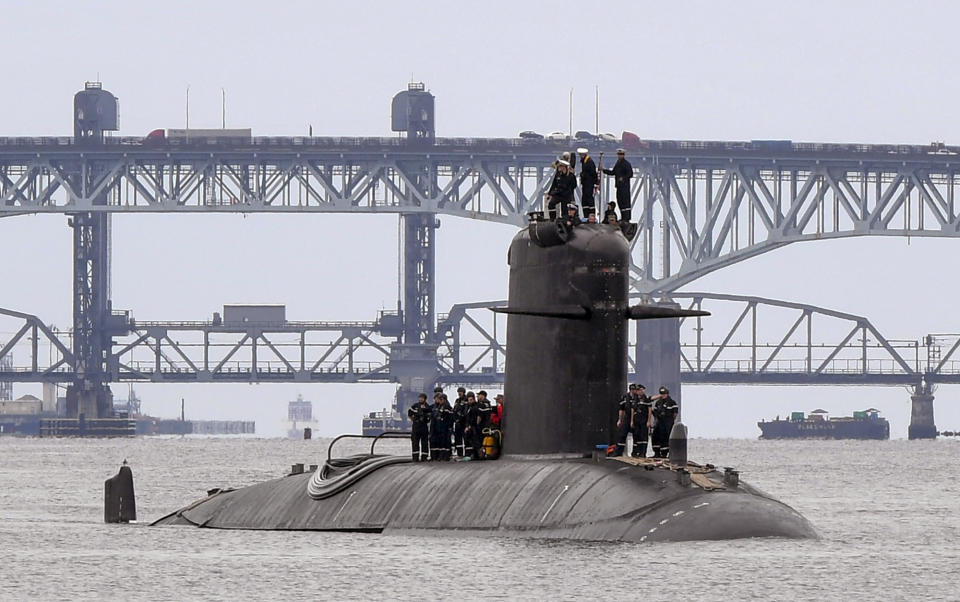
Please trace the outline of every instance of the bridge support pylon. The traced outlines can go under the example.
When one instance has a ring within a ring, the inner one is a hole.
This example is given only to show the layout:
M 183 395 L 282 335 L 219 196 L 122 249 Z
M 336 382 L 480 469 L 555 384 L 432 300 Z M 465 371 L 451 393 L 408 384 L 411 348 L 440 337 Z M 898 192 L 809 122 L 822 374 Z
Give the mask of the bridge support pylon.
M 915 386 L 914 393 L 911 397 L 911 420 L 908 429 L 908 436 L 909 440 L 920 439 L 934 439 L 938 435 L 934 419 L 933 401 L 934 397 L 928 384 L 922 383 Z
M 111 341 L 108 331 L 108 321 L 111 313 L 109 294 L 109 216 L 104 213 L 74 214 L 70 219 L 70 224 L 74 231 L 74 295 L 73 349 L 76 360 L 76 377 L 66 390 L 67 417 L 105 418 L 112 415 L 113 405 L 112 394 L 109 387 L 109 361 Z
M 639 320 L 635 321 L 636 337 L 634 356 L 637 381 L 645 386 L 647 395 L 652 396 L 656 394 L 659 387 L 664 386 L 669 389 L 671 397 L 681 405 L 680 354 L 680 320 L 675 318 L 651 320 Z M 658 302 L 655 306 L 679 309 L 680 305 L 673 302 Z
M 125 334 L 125 329 L 111 329 L 110 272 L 110 215 L 102 212 L 73 213 L 68 222 L 74 231 L 73 310 L 73 350 L 76 361 L 76 376 L 67 389 L 67 417 L 105 418 L 113 415 L 113 402 L 110 384 L 112 334 Z M 118 102 L 115 96 L 102 88 L 99 82 L 87 82 L 84 89 L 74 96 L 74 141 L 77 146 L 94 150 L 104 143 L 104 132 L 119 130 Z M 107 192 L 92 193 L 98 168 L 83 169 L 80 165 L 69 168 L 72 196 L 91 197 L 94 205 L 107 205 Z
M 438 226 L 436 215 L 421 213 L 406 213 L 401 216 L 403 239 L 403 252 L 401 263 L 403 342 L 391 346 L 390 359 L 391 372 L 401 385 L 396 398 L 396 410 L 405 422 L 407 408 L 413 405 L 420 393 L 426 393 L 432 403 L 432 390 L 438 377 L 435 335 L 435 231 Z

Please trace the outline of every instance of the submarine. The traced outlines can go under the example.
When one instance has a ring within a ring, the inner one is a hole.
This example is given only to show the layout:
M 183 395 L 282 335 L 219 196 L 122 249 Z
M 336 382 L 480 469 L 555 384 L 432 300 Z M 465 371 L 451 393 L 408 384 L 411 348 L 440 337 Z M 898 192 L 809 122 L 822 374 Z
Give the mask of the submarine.
M 508 314 L 502 447 L 498 460 L 459 462 L 412 462 L 411 455 L 395 456 L 371 453 L 342 458 L 329 458 L 318 470 L 293 472 L 277 479 L 237 489 L 210 489 L 208 495 L 155 521 L 152 525 L 182 525 L 202 528 L 397 533 L 461 532 L 515 537 L 631 542 L 714 540 L 756 537 L 817 538 L 813 525 L 796 510 L 741 480 L 737 471 L 686 461 L 685 427 L 678 423 L 671 434 L 671 457 L 665 459 L 609 457 L 603 450 L 616 439 L 616 404 L 627 385 L 628 320 L 682 317 L 706 313 L 651 305 L 628 306 L 630 242 L 636 225 L 580 224 L 548 220 L 533 212 L 530 223 L 513 237 L 507 256 L 510 272 L 508 305 L 492 310 Z

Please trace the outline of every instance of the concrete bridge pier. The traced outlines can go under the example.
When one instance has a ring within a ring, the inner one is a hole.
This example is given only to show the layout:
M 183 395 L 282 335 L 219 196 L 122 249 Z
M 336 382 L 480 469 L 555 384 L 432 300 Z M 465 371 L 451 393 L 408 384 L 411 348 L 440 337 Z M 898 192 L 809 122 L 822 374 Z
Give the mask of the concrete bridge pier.
M 677 317 L 668 319 L 640 320 L 635 321 L 636 335 L 634 354 L 636 361 L 636 380 L 646 387 L 646 395 L 655 396 L 660 386 L 665 386 L 669 389 L 671 397 L 682 407 L 680 375 L 681 362 L 680 355 L 680 321 Z M 660 302 L 653 305 L 674 309 L 680 309 L 680 305 L 672 302 Z
M 915 386 L 914 393 L 911 397 L 911 421 L 908 430 L 908 436 L 909 440 L 920 439 L 934 439 L 938 435 L 934 419 L 933 403 L 934 397 L 928 384 L 922 383 Z

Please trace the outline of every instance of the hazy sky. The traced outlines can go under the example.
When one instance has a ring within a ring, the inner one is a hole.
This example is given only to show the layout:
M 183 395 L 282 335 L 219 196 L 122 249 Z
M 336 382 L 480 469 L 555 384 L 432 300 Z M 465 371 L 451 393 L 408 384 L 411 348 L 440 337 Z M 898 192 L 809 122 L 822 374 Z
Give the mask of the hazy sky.
M 227 127 L 251 127 L 256 135 L 327 135 L 389 135 L 389 100 L 413 78 L 436 94 L 438 136 L 512 136 L 525 128 L 543 132 L 567 129 L 569 89 L 574 88 L 574 129 L 594 129 L 594 86 L 600 86 L 600 130 L 669 139 L 789 139 L 801 141 L 960 143 L 960 122 L 956 120 L 955 29 L 960 9 L 955 3 L 813 2 L 484 2 L 407 2 L 153 3 L 27 3 L 5 6 L 1 61 L 0 135 L 70 135 L 72 95 L 96 77 L 121 100 L 121 135 L 140 136 L 156 128 L 183 127 L 186 87 L 190 86 L 190 127 L 220 127 L 222 88 L 227 92 Z M 367 320 L 396 303 L 396 217 L 371 215 L 187 216 L 142 215 L 113 217 L 113 302 L 143 320 L 207 319 L 226 302 L 285 302 L 291 320 Z M 761 295 L 815 304 L 867 316 L 887 337 L 916 339 L 929 332 L 960 332 L 954 308 L 959 286 L 948 275 L 960 241 L 886 238 L 796 244 L 715 273 L 687 289 Z M 139 385 L 147 410 L 172 417 L 185 397 L 189 416 L 257 420 L 261 434 L 278 434 L 288 400 L 300 393 L 314 401 L 324 434 L 358 429 L 360 413 L 390 405 L 391 385 Z M 685 387 L 685 414 L 692 436 L 758 436 L 757 419 L 821 405 L 838 414 L 876 405 L 891 419 L 894 437 L 905 436 L 909 417 L 908 393 L 901 388 L 775 388 Z M 0 220 L 0 306 L 34 313 L 62 327 L 71 321 L 71 233 L 64 216 L 26 216 Z M 506 293 L 505 251 L 515 227 L 441 217 L 438 248 L 438 310 L 459 302 L 504 298 Z M 936 394 L 937 425 L 944 430 L 960 430 L 959 387 L 943 387 Z M 17 395 L 39 389 L 17 384 Z M 113 388 L 123 398 L 127 386 Z

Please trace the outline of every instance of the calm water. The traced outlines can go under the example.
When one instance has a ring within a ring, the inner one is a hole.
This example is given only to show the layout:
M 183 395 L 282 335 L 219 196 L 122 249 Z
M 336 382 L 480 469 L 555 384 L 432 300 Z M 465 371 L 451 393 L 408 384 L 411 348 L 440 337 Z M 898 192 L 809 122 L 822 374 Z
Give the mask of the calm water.
M 691 440 L 690 459 L 739 467 L 743 479 L 786 501 L 808 517 L 823 536 L 820 541 L 756 540 L 699 543 L 622 544 L 519 540 L 504 537 L 418 536 L 222 531 L 174 527 L 150 528 L 143 524 L 202 496 L 208 487 L 247 484 L 281 475 L 293 462 L 319 462 L 326 451 L 326 441 L 207 438 L 159 438 L 127 440 L 47 440 L 0 438 L 0 599 L 428 599 L 646 599 L 657 600 L 806 599 L 829 600 L 960 600 L 960 489 L 957 472 L 960 441 L 908 442 L 775 442 L 744 440 Z M 102 484 L 126 457 L 134 469 L 140 525 L 102 524 Z

